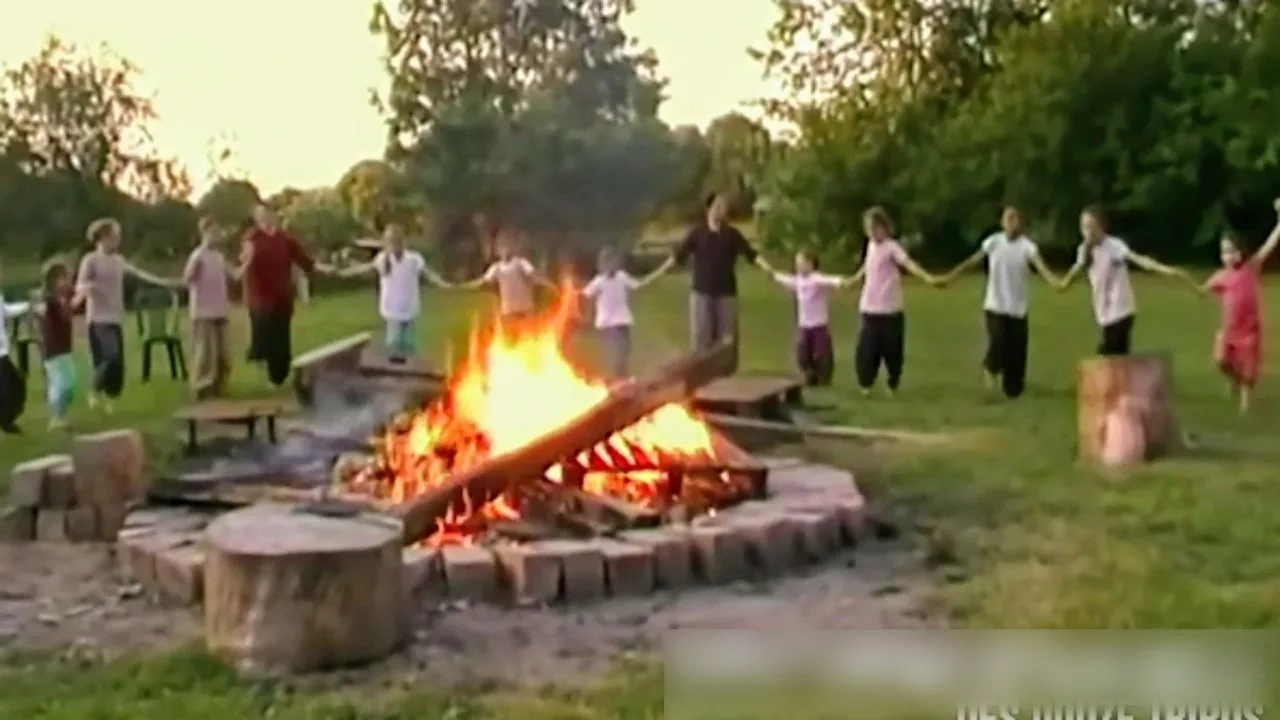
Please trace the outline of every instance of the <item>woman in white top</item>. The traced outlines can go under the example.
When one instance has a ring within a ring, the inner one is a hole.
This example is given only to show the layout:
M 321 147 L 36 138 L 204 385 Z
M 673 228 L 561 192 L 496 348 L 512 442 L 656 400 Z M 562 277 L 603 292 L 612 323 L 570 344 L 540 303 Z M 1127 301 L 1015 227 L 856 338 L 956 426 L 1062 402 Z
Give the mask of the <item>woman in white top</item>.
M 1093 310 L 1100 329 L 1100 340 L 1096 350 L 1099 355 L 1128 355 L 1131 351 L 1131 335 L 1136 313 L 1136 304 L 1128 267 L 1130 263 L 1144 270 L 1169 277 L 1182 277 L 1193 283 L 1184 271 L 1161 263 L 1149 257 L 1132 251 L 1125 242 L 1107 233 L 1105 217 L 1098 207 L 1089 207 L 1081 212 L 1080 229 L 1082 240 L 1075 263 L 1058 284 L 1059 290 L 1065 290 L 1086 267 L 1091 288 Z
M 430 268 L 420 253 L 408 248 L 404 228 L 397 223 L 390 223 L 385 227 L 383 235 L 384 248 L 369 262 L 342 270 L 337 274 L 348 277 L 366 273 L 376 272 L 379 278 L 379 311 L 385 323 L 386 333 L 386 344 L 389 360 L 398 361 L 414 356 L 417 349 L 415 323 L 420 313 L 420 281 L 424 278 L 439 287 L 449 287 L 448 283 Z
M 652 279 L 652 275 L 638 280 L 621 268 L 621 258 L 615 249 L 606 247 L 601 249 L 598 256 L 598 272 L 581 291 L 583 296 L 592 300 L 595 306 L 594 325 L 606 355 L 609 369 L 613 377 L 620 379 L 629 376 L 633 314 L 630 307 L 630 294 L 643 286 Z
M 988 236 L 977 251 L 945 277 L 947 282 L 987 261 L 988 271 L 983 309 L 987 338 L 987 345 L 983 363 L 987 391 L 993 391 L 998 383 L 1004 395 L 1011 399 L 1020 396 L 1025 388 L 1029 338 L 1027 282 L 1030 268 L 1034 267 L 1043 279 L 1056 286 L 1059 280 L 1043 261 L 1034 242 L 1025 235 L 1021 214 L 1017 208 L 1011 206 L 1004 209 L 1001 220 L 1002 231 Z

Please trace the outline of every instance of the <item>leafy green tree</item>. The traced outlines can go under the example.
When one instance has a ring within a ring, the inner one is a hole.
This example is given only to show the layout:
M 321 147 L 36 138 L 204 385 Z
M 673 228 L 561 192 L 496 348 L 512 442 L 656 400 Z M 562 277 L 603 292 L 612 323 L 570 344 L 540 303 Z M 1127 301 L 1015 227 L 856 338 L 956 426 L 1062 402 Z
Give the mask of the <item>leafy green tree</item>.
M 212 217 L 225 227 L 236 229 L 246 227 L 251 220 L 253 208 L 264 201 L 257 187 L 248 180 L 240 178 L 222 178 L 215 182 L 196 203 L 196 207 L 200 214 Z
M 360 236 L 362 229 L 359 224 L 351 215 L 340 194 L 333 188 L 321 188 L 301 192 L 281 213 L 281 219 L 285 228 L 307 242 L 310 246 L 326 252 L 342 249 Z

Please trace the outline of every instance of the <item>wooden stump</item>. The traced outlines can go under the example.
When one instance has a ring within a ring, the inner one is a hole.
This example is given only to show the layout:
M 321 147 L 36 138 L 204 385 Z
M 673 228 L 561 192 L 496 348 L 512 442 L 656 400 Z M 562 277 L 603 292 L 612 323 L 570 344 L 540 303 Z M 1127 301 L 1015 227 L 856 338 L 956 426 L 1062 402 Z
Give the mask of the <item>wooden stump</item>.
M 1168 356 L 1156 354 L 1122 356 L 1098 356 L 1081 361 L 1078 366 L 1078 441 L 1080 458 L 1109 465 L 1119 465 L 1153 459 L 1177 450 L 1183 445 L 1172 394 L 1172 369 Z
M 341 517 L 296 505 L 262 504 L 234 511 L 218 518 L 207 529 L 204 617 L 207 646 L 245 674 L 276 675 L 320 670 L 375 661 L 395 651 L 408 635 L 401 562 L 401 524 L 388 516 L 356 512 Z

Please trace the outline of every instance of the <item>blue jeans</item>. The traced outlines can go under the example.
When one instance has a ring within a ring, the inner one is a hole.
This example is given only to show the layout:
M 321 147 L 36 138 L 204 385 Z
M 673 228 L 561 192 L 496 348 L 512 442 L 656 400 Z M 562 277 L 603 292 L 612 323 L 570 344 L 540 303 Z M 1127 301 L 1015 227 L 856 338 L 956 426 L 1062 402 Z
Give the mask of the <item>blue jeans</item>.
M 416 350 L 414 321 L 386 320 L 386 346 L 389 353 L 394 355 L 409 356 L 415 354 Z
M 47 397 L 50 413 L 54 418 L 61 419 L 65 418 L 69 410 L 74 397 L 77 383 L 77 374 L 74 356 L 68 353 L 47 359 L 44 364 L 47 388 Z

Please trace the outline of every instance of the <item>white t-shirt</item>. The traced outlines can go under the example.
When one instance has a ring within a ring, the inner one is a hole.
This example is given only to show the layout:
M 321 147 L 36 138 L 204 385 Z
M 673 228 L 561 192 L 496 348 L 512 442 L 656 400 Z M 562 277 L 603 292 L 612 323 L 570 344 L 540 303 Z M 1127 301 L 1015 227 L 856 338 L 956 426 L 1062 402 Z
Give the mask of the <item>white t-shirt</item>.
M 8 334 L 9 319 L 8 321 L 9 312 L 2 294 L 0 296 L 0 358 L 8 356 L 10 351 L 10 342 Z
M 1106 236 L 1097 246 L 1090 248 L 1082 243 L 1077 252 L 1077 263 L 1088 263 L 1088 275 L 1092 291 L 1092 303 L 1097 322 L 1101 325 L 1109 325 L 1135 314 L 1136 304 L 1130 278 L 1128 263 L 1131 251 L 1125 242 L 1112 236 Z
M 489 267 L 483 277 L 486 283 L 496 283 L 498 287 L 500 311 L 502 315 L 533 312 L 534 308 L 533 286 L 532 281 L 535 271 L 531 263 L 523 257 L 514 257 L 495 262 Z
M 981 247 L 988 259 L 988 275 L 984 305 L 986 311 L 1017 317 L 1025 317 L 1028 312 L 1028 296 L 1027 289 L 1030 263 L 1038 254 L 1038 248 L 1028 237 L 1022 236 L 1010 239 L 1004 232 L 998 232 L 986 238 Z
M 803 329 L 825 327 L 829 324 L 829 296 L 832 291 L 840 287 L 841 278 L 814 272 L 801 275 L 795 275 L 776 273 L 774 277 L 782 285 L 794 290 L 797 300 L 798 326 Z
M 594 300 L 595 308 L 595 327 L 600 329 L 632 326 L 633 317 L 629 304 L 630 293 L 641 285 L 637 280 L 624 271 L 617 271 L 609 275 L 596 275 L 583 289 L 583 295 Z
M 418 252 L 406 250 L 397 259 L 391 252 L 383 250 L 375 258 L 374 263 L 380 279 L 379 305 L 380 313 L 385 320 L 407 322 L 416 318 L 420 311 L 420 278 L 426 266 L 424 258 Z

